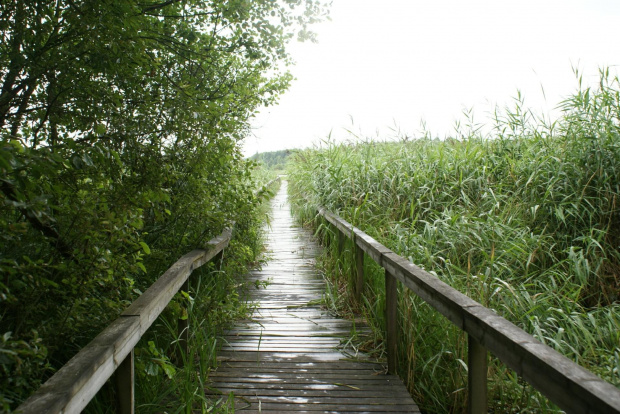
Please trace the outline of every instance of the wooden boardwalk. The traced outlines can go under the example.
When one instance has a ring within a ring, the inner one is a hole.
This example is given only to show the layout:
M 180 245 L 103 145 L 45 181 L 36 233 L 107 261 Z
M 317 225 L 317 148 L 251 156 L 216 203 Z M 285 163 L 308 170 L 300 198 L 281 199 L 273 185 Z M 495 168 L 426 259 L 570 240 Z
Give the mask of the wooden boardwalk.
M 234 393 L 234 409 L 244 413 L 311 412 L 377 413 L 404 412 L 420 413 L 399 377 L 385 374 L 384 366 L 370 361 L 350 347 L 343 346 L 344 339 L 354 330 L 361 332 L 365 328 L 332 316 L 320 306 L 325 286 L 321 275 L 315 270 L 314 262 L 319 250 L 310 233 L 296 225 L 292 219 L 286 193 L 287 183 L 283 182 L 277 195 L 272 201 L 273 213 L 267 243 L 269 262 L 260 270 L 250 272 L 246 277 L 256 284 L 250 288 L 250 300 L 258 304 L 251 320 L 239 322 L 225 337 L 226 344 L 219 355 L 220 367 L 210 375 L 210 390 L 226 394 Z

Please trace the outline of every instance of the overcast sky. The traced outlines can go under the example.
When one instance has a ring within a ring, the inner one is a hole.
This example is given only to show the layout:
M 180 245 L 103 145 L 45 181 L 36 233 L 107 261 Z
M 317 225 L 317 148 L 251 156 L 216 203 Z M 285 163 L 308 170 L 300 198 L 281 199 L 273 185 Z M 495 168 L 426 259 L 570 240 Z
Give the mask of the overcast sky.
M 476 121 L 483 122 L 495 105 L 506 106 L 521 90 L 527 106 L 535 110 L 548 112 L 578 87 L 572 67 L 583 73 L 584 83 L 596 84 L 599 67 L 610 66 L 616 73 L 620 60 L 620 0 L 334 0 L 329 21 L 314 27 L 320 43 L 292 43 L 290 49 L 297 64 L 290 69 L 296 79 L 277 105 L 263 109 L 253 122 L 253 134 L 244 141 L 244 154 L 312 146 L 331 134 L 334 139 L 343 140 L 350 137 L 347 129 L 362 137 L 391 138 L 396 127 L 409 136 L 419 135 L 422 120 L 434 136 L 448 136 L 464 109 L 473 108 Z

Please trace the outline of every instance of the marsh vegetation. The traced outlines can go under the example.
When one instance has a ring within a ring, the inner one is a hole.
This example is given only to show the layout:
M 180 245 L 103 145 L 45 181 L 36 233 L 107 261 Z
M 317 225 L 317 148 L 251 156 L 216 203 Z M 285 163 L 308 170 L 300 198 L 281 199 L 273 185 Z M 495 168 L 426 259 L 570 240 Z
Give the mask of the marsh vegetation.
M 290 189 L 300 218 L 311 222 L 315 217 L 311 207 L 322 204 L 392 249 L 480 303 L 487 306 L 558 351 L 615 385 L 620 387 L 620 84 L 605 71 L 601 71 L 600 86 L 594 89 L 581 87 L 560 105 L 563 115 L 554 123 L 527 110 L 519 97 L 513 108 L 495 112 L 488 134 L 470 123 L 458 129 L 453 138 L 440 140 L 427 136 L 393 142 L 326 143 L 323 147 L 297 153 L 289 169 Z M 413 294 L 401 292 L 399 307 L 400 331 L 400 372 L 420 406 L 429 412 L 459 412 L 466 407 L 466 336 Z M 352 301 L 350 260 L 328 252 L 323 264 L 332 283 L 330 303 L 343 311 L 351 310 L 364 313 L 375 327 L 376 337 L 361 346 L 381 356 L 385 321 L 383 314 L 385 300 L 382 271 L 372 264 L 366 264 L 367 280 L 361 305 Z M 494 412 L 552 412 L 557 409 L 504 366 L 493 359 L 489 368 L 489 405 Z M 326 239 L 334 237 L 324 225 L 318 231 Z

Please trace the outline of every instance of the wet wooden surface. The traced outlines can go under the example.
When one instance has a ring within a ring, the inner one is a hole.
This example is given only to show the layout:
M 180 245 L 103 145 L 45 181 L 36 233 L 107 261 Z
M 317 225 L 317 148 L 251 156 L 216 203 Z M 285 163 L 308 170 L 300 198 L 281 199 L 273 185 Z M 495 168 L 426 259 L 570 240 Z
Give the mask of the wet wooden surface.
M 322 277 L 313 266 L 320 249 L 308 231 L 298 227 L 292 219 L 286 195 L 287 184 L 284 180 L 279 191 L 272 201 L 273 212 L 267 242 L 267 254 L 270 259 L 261 269 L 251 272 L 246 276 L 250 283 L 249 300 L 257 303 L 257 307 L 251 319 L 240 323 L 225 336 L 225 344 L 219 355 L 220 367 L 210 375 L 210 392 L 233 396 L 228 401 L 234 403 L 235 411 L 246 413 L 311 412 L 379 413 L 420 412 L 398 377 L 385 374 L 385 366 L 371 361 L 347 343 L 352 331 L 361 336 L 368 331 L 362 322 L 355 323 L 334 317 L 320 306 L 325 287 Z

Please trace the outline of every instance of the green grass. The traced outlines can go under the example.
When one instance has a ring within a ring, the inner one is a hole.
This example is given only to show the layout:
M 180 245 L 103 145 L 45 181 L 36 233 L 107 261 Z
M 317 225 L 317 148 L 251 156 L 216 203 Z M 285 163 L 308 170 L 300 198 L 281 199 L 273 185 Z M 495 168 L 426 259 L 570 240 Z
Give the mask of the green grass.
M 620 83 L 603 70 L 598 89 L 581 88 L 561 104 L 562 117 L 554 123 L 525 110 L 519 97 L 514 108 L 495 113 L 490 135 L 482 136 L 479 128 L 464 126 L 451 139 L 439 140 L 426 137 L 398 142 L 328 143 L 325 148 L 298 153 L 289 172 L 290 188 L 299 217 L 310 221 L 314 216 L 310 205 L 322 204 L 388 246 L 482 304 L 493 309 L 550 346 L 615 385 L 620 387 Z M 411 293 L 401 291 L 399 307 L 401 328 L 400 372 L 419 404 L 428 412 L 462 412 L 466 404 L 466 340 L 462 333 Z M 556 408 L 494 359 L 489 367 L 490 408 L 498 412 L 554 412 Z M 379 268 L 367 264 L 367 283 L 360 311 L 370 316 L 380 336 L 383 328 L 383 274 Z M 339 260 L 332 251 L 332 259 L 326 259 L 328 271 L 345 286 L 350 280 L 352 259 Z M 339 290 L 355 308 L 350 287 Z M 323 225 L 320 230 L 326 240 L 333 237 Z

